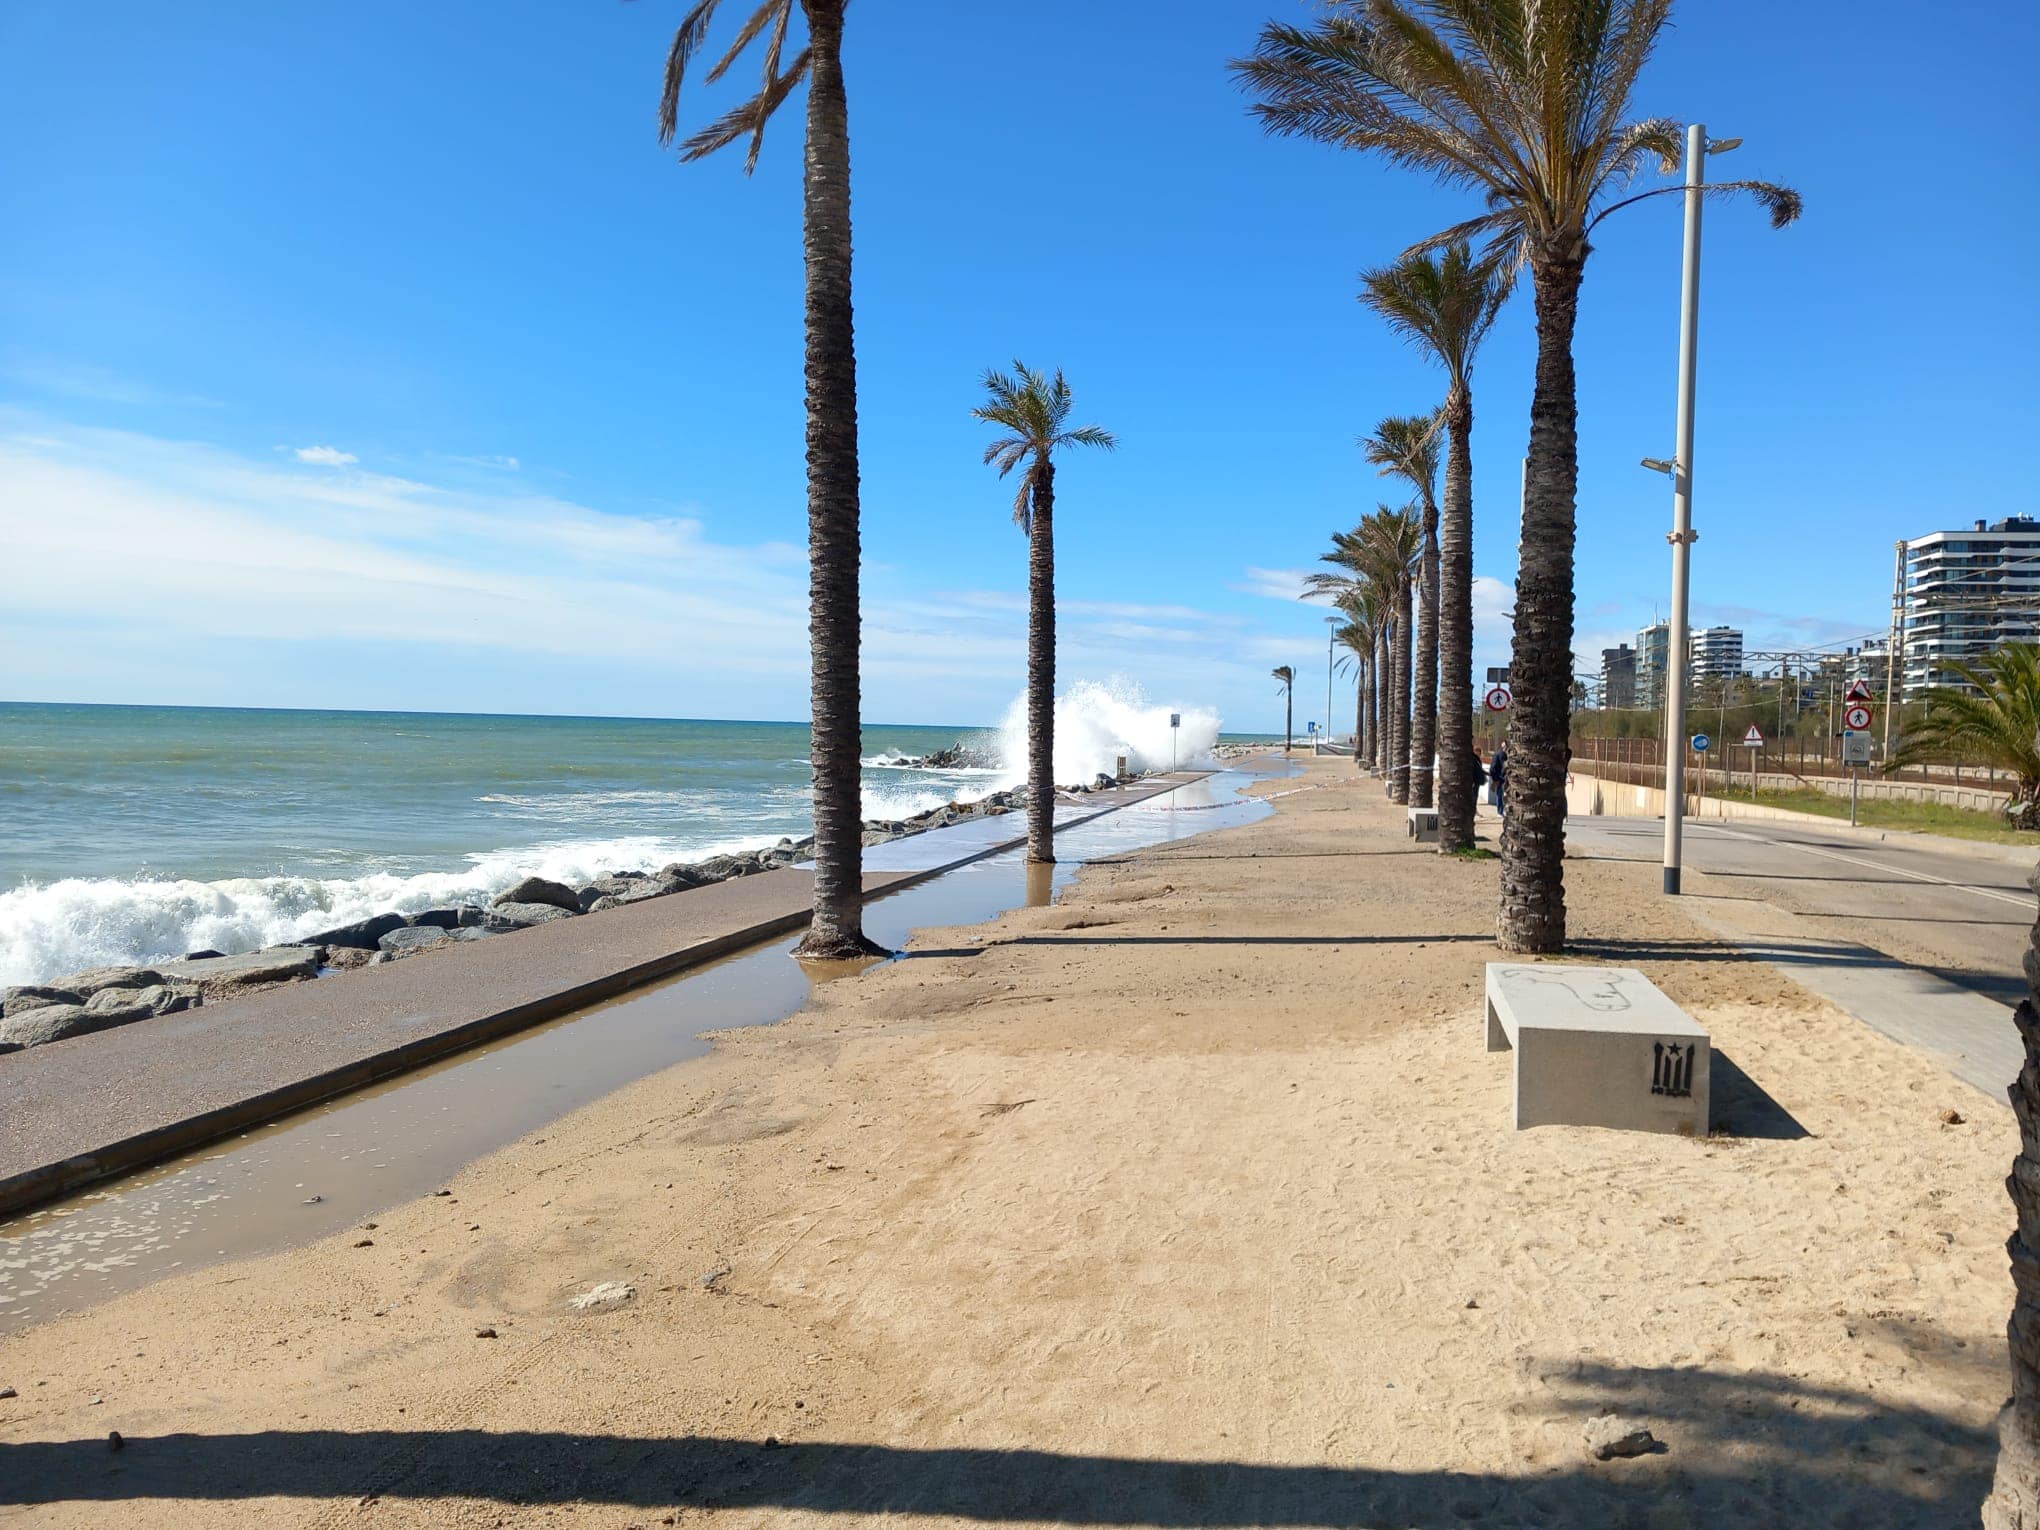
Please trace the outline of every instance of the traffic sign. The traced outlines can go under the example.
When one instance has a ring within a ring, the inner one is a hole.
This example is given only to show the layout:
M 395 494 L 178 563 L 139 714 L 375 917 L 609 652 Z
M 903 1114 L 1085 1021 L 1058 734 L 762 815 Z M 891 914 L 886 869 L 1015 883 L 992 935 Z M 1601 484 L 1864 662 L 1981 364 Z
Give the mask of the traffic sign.
M 1489 684 L 1506 686 L 1511 683 L 1511 669 L 1507 666 L 1498 667 L 1490 666 L 1487 670 L 1486 677 Z
M 1512 698 L 1508 687 L 1497 685 L 1487 691 L 1484 698 L 1484 706 L 1487 711 L 1497 713 L 1506 711 L 1511 707 Z
M 1699 733 L 1692 736 L 1691 747 L 1695 753 L 1705 753 L 1711 748 L 1711 737 L 1704 733 Z
M 1859 678 L 1851 684 L 1844 698 L 1848 704 L 1866 704 L 1872 701 L 1872 693 L 1866 681 Z
M 1844 722 L 1847 729 L 1853 731 L 1867 730 L 1871 726 L 1872 716 L 1870 707 L 1862 705 L 1851 705 L 1844 711 Z
M 1742 742 L 1745 747 L 1761 748 L 1765 741 L 1760 729 L 1753 723 L 1745 733 Z
M 1854 731 L 1843 734 L 1843 762 L 1848 765 L 1863 765 L 1871 763 L 1872 743 L 1871 737 L 1867 732 Z

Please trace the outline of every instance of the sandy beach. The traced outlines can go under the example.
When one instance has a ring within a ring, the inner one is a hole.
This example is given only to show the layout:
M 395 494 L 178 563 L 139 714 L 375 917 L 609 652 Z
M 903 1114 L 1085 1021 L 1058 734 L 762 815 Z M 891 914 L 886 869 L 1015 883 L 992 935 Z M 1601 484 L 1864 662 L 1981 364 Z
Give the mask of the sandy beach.
M 1259 788 L 1279 800 L 1270 819 L 1092 865 L 1055 905 L 920 936 L 908 958 L 822 987 L 806 1010 L 589 1106 L 350 1233 L 273 1258 L 194 1272 L 1 1341 L 0 1517 L 55 1525 L 954 1524 L 1639 1525 L 1972 1523 L 1988 1483 L 2005 1375 L 2007 1168 L 2017 1144 L 2010 1111 L 1727 946 L 1654 894 L 1656 867 L 1579 860 L 1566 878 L 1576 947 L 1644 970 L 1714 1035 L 1716 1133 L 1705 1141 L 1569 1128 L 1509 1130 L 1509 1060 L 1484 1051 L 1479 980 L 1492 950 L 1496 868 L 1409 846 L 1398 810 L 1344 760 Z M 1645 1422 L 1665 1448 L 1636 1460 L 1591 1460 L 1582 1426 L 1611 1410 Z

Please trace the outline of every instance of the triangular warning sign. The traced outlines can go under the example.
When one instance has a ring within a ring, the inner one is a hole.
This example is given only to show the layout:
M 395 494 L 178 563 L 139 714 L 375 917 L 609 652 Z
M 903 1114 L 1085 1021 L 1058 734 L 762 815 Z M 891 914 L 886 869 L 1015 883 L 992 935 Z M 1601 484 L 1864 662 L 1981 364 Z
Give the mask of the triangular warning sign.
M 1756 725 L 1752 724 L 1745 733 L 1743 740 L 1744 745 L 1753 747 L 1760 746 L 1764 743 L 1764 737 Z
M 1845 700 L 1850 704 L 1872 702 L 1872 694 L 1867 682 L 1859 678 L 1852 683 L 1846 694 Z

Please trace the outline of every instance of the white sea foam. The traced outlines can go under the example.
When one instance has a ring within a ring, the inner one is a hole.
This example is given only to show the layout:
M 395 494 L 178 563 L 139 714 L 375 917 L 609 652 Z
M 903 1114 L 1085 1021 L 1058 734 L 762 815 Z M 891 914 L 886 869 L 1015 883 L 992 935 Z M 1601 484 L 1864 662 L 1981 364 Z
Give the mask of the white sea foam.
M 1134 772 L 1210 765 L 1223 720 L 1210 708 L 1162 705 L 1151 702 L 1138 685 L 1121 680 L 1107 682 L 1079 681 L 1056 698 L 1053 770 L 1058 785 L 1089 784 L 1097 775 L 1113 773 L 1118 755 L 1125 754 Z M 1002 757 L 1011 765 L 1015 781 L 1023 780 L 1027 732 L 1024 693 L 1008 710 L 1000 731 Z M 1180 713 L 1181 729 L 1170 730 L 1170 713 Z
M 536 874 L 572 885 L 619 870 L 654 868 L 675 860 L 691 861 L 775 842 L 778 835 L 755 835 L 714 844 L 641 836 L 547 844 L 471 856 L 463 869 L 410 875 L 379 873 L 348 878 L 250 877 L 207 882 L 192 880 L 77 878 L 21 886 L 0 895 L 0 984 L 39 982 L 95 966 L 156 961 L 207 948 L 235 952 L 281 943 L 390 910 L 407 913 L 461 901 L 485 901 L 526 875 Z

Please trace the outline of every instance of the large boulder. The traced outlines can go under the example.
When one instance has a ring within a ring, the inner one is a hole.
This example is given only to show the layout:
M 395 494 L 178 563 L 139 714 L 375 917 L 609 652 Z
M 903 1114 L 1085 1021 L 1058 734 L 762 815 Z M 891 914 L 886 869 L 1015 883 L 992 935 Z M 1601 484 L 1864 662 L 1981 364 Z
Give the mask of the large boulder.
M 197 984 L 210 996 L 223 996 L 253 988 L 316 977 L 323 952 L 318 945 L 290 945 L 230 956 L 199 960 L 159 963 L 164 978 Z
M 369 964 L 379 952 L 352 946 L 333 946 L 327 948 L 322 967 L 329 971 L 344 971 Z
M 109 987 L 101 989 L 82 1005 L 48 1005 L 0 1021 L 0 1048 L 33 1047 L 195 1007 L 203 1001 L 197 987 L 184 984 L 159 984 L 141 988 Z
M 669 890 L 661 880 L 639 872 L 626 872 L 594 879 L 577 890 L 578 906 L 584 911 L 593 911 L 592 905 L 601 900 L 629 901 L 657 895 Z
M 697 874 L 696 868 L 676 862 L 662 867 L 657 873 L 658 879 L 677 891 L 701 885 L 704 879 Z
M 499 932 L 525 928 L 554 920 L 572 917 L 570 911 L 554 903 L 498 902 L 490 908 L 482 929 Z
M 585 911 L 592 913 L 627 904 L 665 896 L 679 889 L 659 879 L 647 878 L 623 883 L 620 889 L 604 891 L 601 884 L 610 880 L 606 879 L 582 889 Z
M 451 944 L 451 936 L 447 928 L 435 925 L 421 924 L 405 926 L 385 933 L 378 942 L 380 950 L 405 954 L 435 946 Z
M 0 999 L 0 1016 L 11 1018 L 35 1009 L 61 1005 L 81 1005 L 87 996 L 73 989 L 44 985 L 17 985 L 5 989 L 4 999 Z
M 164 972 L 154 967 L 134 966 L 109 966 L 88 970 L 61 980 L 59 986 L 87 998 L 105 988 L 116 987 L 138 988 L 159 985 L 165 981 Z
M 405 925 L 405 916 L 394 913 L 386 913 L 304 937 L 304 944 L 331 947 L 343 947 L 370 950 L 375 950 L 382 935 Z
M 479 926 L 484 920 L 485 910 L 469 903 L 450 906 L 429 909 L 410 915 L 406 923 L 411 926 L 427 926 L 447 930 L 458 928 Z
M 577 892 L 563 884 L 531 875 L 495 897 L 492 906 L 498 908 L 508 905 L 540 904 L 553 906 L 569 914 L 577 914 L 582 910 Z

